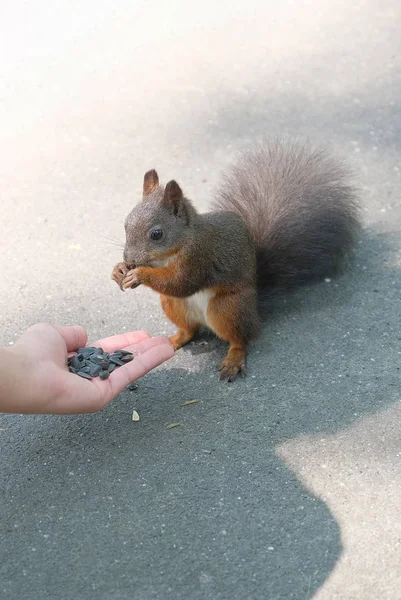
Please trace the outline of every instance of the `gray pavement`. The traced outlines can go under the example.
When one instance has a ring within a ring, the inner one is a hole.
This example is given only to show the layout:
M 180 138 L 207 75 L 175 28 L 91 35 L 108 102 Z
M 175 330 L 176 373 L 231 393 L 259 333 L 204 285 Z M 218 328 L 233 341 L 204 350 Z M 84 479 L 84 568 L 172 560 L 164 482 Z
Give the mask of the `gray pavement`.
M 204 211 L 222 169 L 238 149 L 267 134 L 283 133 L 329 144 L 353 165 L 362 194 L 365 227 L 353 272 L 299 293 L 274 307 L 260 339 L 249 354 L 249 377 L 230 386 L 219 383 L 214 369 L 226 347 L 207 335 L 141 380 L 137 392 L 127 391 L 97 415 L 65 417 L 8 415 L 0 418 L 1 461 L 0 498 L 1 532 L 0 597 L 9 600 L 129 599 L 147 600 L 401 599 L 401 374 L 401 222 L 400 103 L 401 81 L 401 6 L 397 0 L 278 2 L 130 2 L 126 1 L 42 2 L 0 4 L 0 180 L 1 184 L 0 289 L 0 342 L 8 346 L 30 325 L 39 321 L 85 325 L 91 339 L 141 327 L 156 335 L 174 331 L 161 312 L 156 294 L 141 288 L 123 295 L 110 280 L 110 271 L 122 252 L 111 240 L 123 241 L 122 220 L 139 197 L 144 170 L 156 166 L 163 181 L 175 176 L 198 207 Z M 130 420 L 133 408 L 141 415 L 138 424 Z M 170 422 L 181 422 L 179 428 L 166 429 Z M 182 407 L 190 399 L 203 401 Z

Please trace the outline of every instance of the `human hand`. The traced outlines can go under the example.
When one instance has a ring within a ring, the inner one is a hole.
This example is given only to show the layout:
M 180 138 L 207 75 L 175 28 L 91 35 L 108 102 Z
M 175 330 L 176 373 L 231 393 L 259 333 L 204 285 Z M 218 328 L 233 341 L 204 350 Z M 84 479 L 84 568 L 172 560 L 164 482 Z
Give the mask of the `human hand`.
M 132 352 L 135 356 L 134 360 L 114 370 L 107 380 L 94 379 L 87 380 L 69 372 L 66 364 L 68 355 L 87 344 L 87 334 L 84 329 L 78 326 L 70 327 L 59 327 L 47 324 L 37 324 L 32 327 L 18 340 L 13 348 L 3 350 L 0 382 L 0 412 L 27 413 L 74 414 L 95 412 L 103 408 L 128 385 L 173 356 L 174 351 L 167 338 L 161 337 L 152 338 L 147 333 L 139 331 L 113 336 L 90 344 L 100 346 L 108 353 L 121 348 Z

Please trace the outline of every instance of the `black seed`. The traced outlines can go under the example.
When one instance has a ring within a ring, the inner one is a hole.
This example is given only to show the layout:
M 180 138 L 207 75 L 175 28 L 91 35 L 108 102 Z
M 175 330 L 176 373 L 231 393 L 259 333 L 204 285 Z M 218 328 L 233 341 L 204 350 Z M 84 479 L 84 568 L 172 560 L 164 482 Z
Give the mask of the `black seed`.
M 84 372 L 84 371 L 81 370 L 77 372 L 77 376 L 78 375 L 84 378 L 88 379 L 92 379 L 92 378 L 89 374 Z
M 94 377 L 98 376 L 101 370 L 101 369 L 100 365 L 92 364 L 90 368 L 90 374 L 93 378 Z
M 93 355 L 90 356 L 89 360 L 94 364 L 100 364 L 102 362 L 103 358 L 101 356 L 93 354 Z
M 78 353 L 77 352 L 76 357 L 80 362 L 83 362 L 85 358 L 83 355 L 84 354 Z
M 109 373 L 108 370 L 101 370 L 99 374 L 99 378 L 103 380 L 108 378 L 109 377 Z
M 90 367 L 88 366 L 84 366 L 82 367 L 81 367 L 80 371 L 88 374 L 90 373 Z
M 133 354 L 132 353 L 128 351 L 124 350 L 119 350 L 120 353 L 121 351 L 122 356 L 129 355 Z
M 74 367 L 69 366 L 69 372 L 76 374 L 77 373 L 77 369 L 73 368 Z
M 76 369 L 80 369 L 81 365 L 81 361 L 78 359 L 77 355 L 75 355 L 71 357 L 69 365 Z
M 100 366 L 102 370 L 107 370 L 109 366 L 109 360 L 107 359 L 102 359 L 101 363 L 100 361 Z
M 94 353 L 97 355 L 102 355 L 103 353 L 103 349 L 101 347 L 97 347 L 99 348 L 96 348 Z
M 116 367 L 116 364 L 110 363 L 108 369 L 109 373 L 112 373 Z
M 124 366 L 124 362 L 119 358 L 113 357 L 115 356 L 110 356 L 110 361 L 116 365 L 122 366 L 123 364 Z
M 80 348 L 78 351 L 80 354 L 86 358 L 93 354 L 95 352 L 96 348 L 94 347 L 86 347 L 84 348 Z
M 126 355 L 122 356 L 121 360 L 125 363 L 129 362 L 133 360 L 134 356 L 132 354 L 130 355 Z
M 128 385 L 128 389 L 132 391 L 134 391 L 138 389 L 138 384 L 136 383 L 132 383 Z
M 115 357 L 117 358 L 121 358 L 122 355 L 123 357 L 123 351 L 119 350 L 115 351 L 110 355 Z

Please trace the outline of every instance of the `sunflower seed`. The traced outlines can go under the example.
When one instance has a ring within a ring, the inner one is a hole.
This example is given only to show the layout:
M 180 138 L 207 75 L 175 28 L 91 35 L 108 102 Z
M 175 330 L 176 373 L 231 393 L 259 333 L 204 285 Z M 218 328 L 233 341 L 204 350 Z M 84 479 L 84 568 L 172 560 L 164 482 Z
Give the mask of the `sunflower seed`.
M 101 369 L 100 365 L 92 364 L 90 368 L 90 374 L 93 378 L 94 377 L 98 376 L 101 370 Z
M 102 362 L 103 358 L 101 356 L 93 354 L 94 355 L 91 355 L 89 360 L 93 363 L 96 364 L 100 364 Z
M 124 362 L 120 359 L 113 356 L 110 356 L 110 361 L 116 365 L 120 366 L 124 365 Z
M 134 356 L 132 354 L 130 355 L 126 354 L 128 355 L 124 355 L 121 357 L 121 361 L 123 361 L 123 363 L 127 363 L 133 360 Z
M 134 357 L 132 353 L 124 350 L 116 350 L 112 353 L 105 352 L 101 347 L 97 348 L 93 346 L 89 346 L 78 349 L 77 353 L 67 358 L 67 365 L 69 372 L 88 379 L 99 376 L 102 379 L 107 379 L 110 373 L 112 373 L 117 367 L 122 366 L 126 363 L 131 361 Z
M 89 374 L 84 372 L 84 371 L 81 370 L 77 372 L 77 376 L 78 375 L 81 377 L 88 379 L 92 379 L 92 378 Z
M 81 365 L 81 363 L 77 357 L 76 354 L 69 359 L 69 365 L 75 369 L 80 369 Z
M 94 347 L 85 347 L 83 348 L 79 348 L 77 352 L 86 358 L 88 357 L 95 352 L 96 348 Z

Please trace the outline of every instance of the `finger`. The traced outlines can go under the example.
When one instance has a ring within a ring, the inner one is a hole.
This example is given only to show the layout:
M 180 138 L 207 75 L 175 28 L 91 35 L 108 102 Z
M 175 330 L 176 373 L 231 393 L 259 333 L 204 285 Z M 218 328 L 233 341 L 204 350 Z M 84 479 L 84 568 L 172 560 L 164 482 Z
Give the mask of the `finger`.
M 53 328 L 57 330 L 63 338 L 66 344 L 68 352 L 72 352 L 76 350 L 81 347 L 85 346 L 87 342 L 87 332 L 82 327 L 78 326 L 57 326 L 53 325 Z
M 125 350 L 131 352 L 135 356 L 142 354 L 151 348 L 163 344 L 169 344 L 169 339 L 163 336 L 159 336 L 157 337 L 150 337 L 145 339 L 138 343 L 132 344 L 123 348 Z
M 170 343 L 164 341 L 150 347 L 142 353 L 137 355 L 135 359 L 129 363 L 115 370 L 111 375 L 107 381 L 109 385 L 105 389 L 103 399 L 105 405 L 125 389 L 129 384 L 145 375 L 150 371 L 168 360 L 174 355 L 174 351 Z
M 124 349 L 128 346 L 140 343 L 144 340 L 150 338 L 150 336 L 147 332 L 143 331 L 133 331 L 128 333 L 111 336 L 95 342 L 91 342 L 89 345 L 103 348 L 103 350 L 107 352 L 111 352 L 118 349 Z

